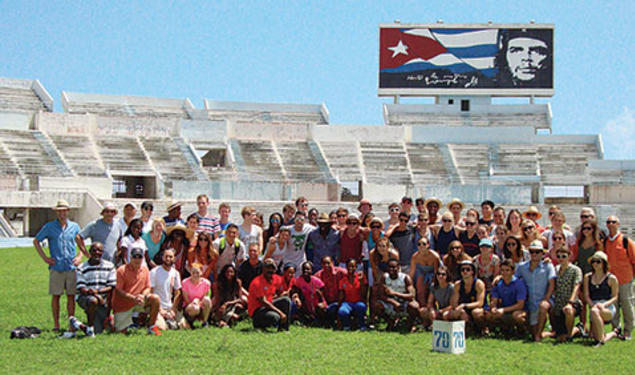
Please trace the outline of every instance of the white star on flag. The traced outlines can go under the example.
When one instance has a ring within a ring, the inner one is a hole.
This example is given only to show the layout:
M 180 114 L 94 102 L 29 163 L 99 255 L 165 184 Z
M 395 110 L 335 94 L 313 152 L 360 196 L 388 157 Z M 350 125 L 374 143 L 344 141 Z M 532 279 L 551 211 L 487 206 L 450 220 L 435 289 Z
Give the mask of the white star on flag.
M 392 58 L 393 58 L 399 54 L 401 54 L 408 55 L 407 48 L 408 50 L 408 46 L 404 44 L 403 43 L 400 39 L 398 43 L 396 46 L 392 47 L 388 47 L 389 50 L 393 51 L 393 53 Z

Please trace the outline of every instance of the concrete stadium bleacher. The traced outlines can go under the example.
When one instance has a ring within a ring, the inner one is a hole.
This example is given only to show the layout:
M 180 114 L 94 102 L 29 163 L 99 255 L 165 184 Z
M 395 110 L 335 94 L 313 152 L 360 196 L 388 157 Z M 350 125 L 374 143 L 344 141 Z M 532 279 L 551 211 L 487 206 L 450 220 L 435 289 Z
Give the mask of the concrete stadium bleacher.
M 413 177 L 414 184 L 443 184 L 449 182 L 450 177 L 444 162 L 439 145 L 435 144 L 407 143 L 407 150 Z
M 106 176 L 105 168 L 102 161 L 97 153 L 97 149 L 95 144 L 91 137 L 86 135 L 57 135 L 49 134 L 49 136 L 71 169 L 79 176 L 91 176 L 102 177 Z
M 158 137 L 141 137 L 139 138 L 155 168 L 159 171 L 164 180 L 197 180 L 196 172 L 191 168 L 184 154 L 172 138 Z
M 273 142 L 269 141 L 250 141 L 242 140 L 237 142 L 241 156 L 244 161 L 245 171 L 255 180 L 267 181 L 268 180 L 282 180 L 286 177 L 282 169 L 281 162 L 276 150 Z
M 205 99 L 204 102 L 205 109 L 209 120 L 220 120 L 229 119 L 236 122 L 243 123 L 268 123 L 291 124 L 329 124 L 329 116 L 328 111 L 325 105 L 307 104 L 254 103 L 244 102 L 220 101 Z
M 360 142 L 361 153 L 363 159 L 366 181 L 370 183 L 382 183 L 389 180 L 391 184 L 408 185 L 412 185 L 412 176 L 410 172 L 409 163 L 406 150 L 403 143 L 375 142 Z
M 345 181 L 361 181 L 363 178 L 361 159 L 361 154 L 358 142 L 351 141 L 347 142 L 339 142 L 321 141 L 319 143 L 330 169 L 333 174 L 340 182 Z
M 24 131 L 0 129 L 0 139 L 11 158 L 19 167 L 20 171 L 25 175 L 36 176 L 60 176 L 64 174 L 64 171 L 60 169 L 56 163 L 45 150 L 42 145 L 35 136 L 33 131 Z
M 333 178 L 322 170 L 314 158 L 311 150 L 307 142 L 275 142 L 276 148 L 285 171 L 286 171 L 287 179 L 293 181 L 327 181 Z
M 536 145 L 541 177 L 544 182 L 555 183 L 571 183 L 584 184 L 588 182 L 588 178 L 586 171 L 588 161 L 600 158 L 596 144 L 555 143 L 554 143 Z
M 474 183 L 478 183 L 489 175 L 489 146 L 486 144 L 449 144 L 448 146 L 456 163 L 457 172 L 464 184 Z
M 53 111 L 53 101 L 46 91 L 37 80 L 28 80 L 5 78 L 0 78 L 0 112 L 25 112 L 34 113 L 40 111 Z
M 62 92 L 62 106 L 67 113 L 80 114 L 86 113 L 97 114 L 104 116 L 121 117 L 143 117 L 162 118 L 166 117 L 183 118 L 189 118 L 188 110 L 194 108 L 189 99 L 176 99 L 110 95 L 66 92 Z
M 496 160 L 492 164 L 492 175 L 499 176 L 521 176 L 534 177 L 538 175 L 537 146 L 529 144 L 499 144 L 493 146 Z
M 155 171 L 150 164 L 143 151 L 141 150 L 139 141 L 137 137 L 109 136 L 105 138 L 96 139 L 97 151 L 106 168 L 114 174 L 127 174 L 154 175 Z
M 229 157 L 226 157 L 225 164 L 213 166 L 207 166 L 201 165 L 201 168 L 210 180 L 233 180 L 237 179 L 237 174 Z M 204 139 L 197 138 L 199 139 L 190 139 L 188 140 L 197 154 L 199 158 L 206 154 L 209 150 L 228 150 L 227 144 L 223 141 Z

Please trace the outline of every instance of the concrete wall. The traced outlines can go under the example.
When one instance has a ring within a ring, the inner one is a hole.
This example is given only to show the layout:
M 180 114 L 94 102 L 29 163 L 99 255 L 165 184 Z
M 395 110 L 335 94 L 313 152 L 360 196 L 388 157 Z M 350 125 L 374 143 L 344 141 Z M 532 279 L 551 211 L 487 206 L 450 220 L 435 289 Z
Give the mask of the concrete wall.
M 106 117 L 96 116 L 97 126 L 97 134 L 102 135 L 113 134 L 111 135 L 134 136 L 141 135 L 159 137 L 179 136 L 179 123 L 180 119 L 176 118 L 154 118 L 132 117 L 128 118 L 118 117 Z
M 16 130 L 20 130 L 24 131 L 29 130 L 33 115 L 28 113 L 22 113 L 18 112 L 12 113 L 2 112 L 0 115 L 0 129 Z
M 20 207 L 43 208 L 49 208 L 55 206 L 55 205 L 59 199 L 65 199 L 69 204 L 71 208 L 80 208 L 84 203 L 84 196 L 85 192 L 57 191 L 7 191 L 0 194 L 0 207 Z
M 535 135 L 535 131 L 533 127 L 497 127 L 493 128 L 477 127 L 471 127 L 413 126 L 411 130 L 413 143 L 451 143 L 455 144 L 466 143 L 531 143 L 534 139 Z
M 11 175 L 7 176 L 0 176 L 0 191 L 9 190 L 18 190 L 19 186 L 19 176 L 14 176 Z
M 181 137 L 188 139 L 210 139 L 222 141 L 227 138 L 228 126 L 227 121 L 216 121 L 194 120 L 181 120 L 180 123 Z
M 635 185 L 596 185 L 594 186 L 589 186 L 589 199 L 591 204 L 612 204 L 631 203 L 635 203 Z
M 312 126 L 310 129 L 313 140 L 317 141 L 340 142 L 364 141 L 371 142 L 400 142 L 404 141 L 408 142 L 410 138 L 410 128 L 397 126 L 393 127 L 383 126 L 364 126 L 340 125 L 338 126 Z
M 99 199 L 110 199 L 112 196 L 112 180 L 108 178 L 92 177 L 39 177 L 39 190 L 61 190 L 76 191 L 79 189 L 84 189 L 91 192 L 93 194 Z
M 89 134 L 93 133 L 97 126 L 96 117 L 95 115 L 85 114 L 77 114 L 55 113 L 41 112 L 36 115 L 35 128 L 52 134 Z
M 370 200 L 372 202 L 379 202 L 386 203 L 395 202 L 395 201 L 399 202 L 403 196 L 407 194 L 407 187 L 404 185 L 383 185 L 368 183 L 362 184 L 363 197 Z
M 305 141 L 310 139 L 310 125 L 302 124 L 259 124 L 237 123 L 230 122 L 228 129 L 228 137 L 239 139 L 268 140 L 283 141 Z
M 304 196 L 313 201 L 338 201 L 337 184 L 318 184 L 310 183 L 282 184 L 277 182 L 229 181 L 174 181 L 172 195 L 173 199 L 184 200 L 195 200 L 196 196 L 203 193 L 207 194 L 211 200 L 275 201 L 286 200 L 293 200 L 299 196 Z

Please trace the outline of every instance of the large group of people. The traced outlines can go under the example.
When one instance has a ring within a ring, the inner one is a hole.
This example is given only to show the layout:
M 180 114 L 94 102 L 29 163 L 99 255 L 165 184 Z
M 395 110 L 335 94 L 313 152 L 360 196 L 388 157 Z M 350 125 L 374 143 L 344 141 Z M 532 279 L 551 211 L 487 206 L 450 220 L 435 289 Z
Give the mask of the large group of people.
M 155 215 L 152 202 L 143 202 L 139 216 L 134 202 L 124 204 L 122 217 L 116 219 L 118 211 L 113 203 L 105 203 L 100 217 L 82 228 L 68 218 L 69 206 L 63 199 L 54 208 L 58 218 L 45 224 L 33 241 L 38 254 L 49 266 L 49 290 L 55 331 L 60 329 L 60 296 L 65 293 L 70 327 L 61 337 L 71 338 L 81 332 L 90 337 L 105 331 L 126 332 L 144 327 L 149 334 L 160 335 L 163 330 L 214 326 L 231 327 L 243 319 L 251 319 L 254 327 L 288 330 L 290 323 L 364 331 L 385 322 L 386 329 L 429 330 L 434 320 L 465 320 L 469 334 L 529 337 L 538 342 L 549 336 L 562 343 L 577 336 L 590 337 L 596 347 L 615 337 L 630 341 L 633 328 L 633 283 L 635 264 L 635 243 L 620 232 L 620 219 L 613 214 L 606 219 L 606 229 L 600 228 L 592 208 L 581 208 L 579 227 L 568 226 L 564 213 L 555 205 L 548 209 L 549 225 L 539 225 L 542 214 L 534 205 L 525 210 L 507 210 L 486 199 L 479 208 L 467 208 L 459 198 L 452 199 L 444 210 L 439 198 L 405 198 L 388 206 L 385 219 L 373 211 L 371 202 L 362 198 L 355 213 L 341 206 L 329 212 L 318 212 L 303 196 L 269 216 L 268 223 L 254 207 L 241 207 L 242 223 L 231 223 L 231 205 L 220 203 L 217 216 L 209 211 L 209 198 L 203 194 L 197 198 L 197 211 L 182 218 L 180 202 L 170 202 L 163 217 Z M 75 315 L 75 300 L 86 313 L 85 324 Z M 48 241 L 49 255 L 43 249 L 43 240 Z M 606 333 L 605 325 L 611 323 L 613 329 Z

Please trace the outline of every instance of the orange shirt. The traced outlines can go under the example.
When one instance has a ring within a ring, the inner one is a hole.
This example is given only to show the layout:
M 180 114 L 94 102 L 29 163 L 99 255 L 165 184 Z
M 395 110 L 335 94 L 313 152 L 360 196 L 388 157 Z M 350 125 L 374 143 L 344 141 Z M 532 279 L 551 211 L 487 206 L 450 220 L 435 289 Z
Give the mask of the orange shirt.
M 127 293 L 135 295 L 142 293 L 146 289 L 151 288 L 149 272 L 148 267 L 142 266 L 137 270 L 136 270 L 129 264 L 118 267 L 116 274 L 116 288 Z M 129 310 L 135 306 L 135 302 L 119 297 L 116 292 L 113 294 L 112 305 L 114 313 L 124 312 Z
M 604 251 L 607 255 L 610 268 L 610 272 L 616 275 L 617 278 L 620 285 L 628 283 L 632 281 L 634 276 L 633 269 L 633 265 L 635 265 L 635 246 L 632 240 L 629 239 L 628 245 L 628 249 L 624 249 L 623 242 L 623 234 L 620 233 L 613 242 L 609 239 L 606 239 Z
M 284 284 L 282 277 L 278 275 L 274 274 L 271 283 L 268 282 L 262 274 L 252 280 L 249 288 L 248 305 L 248 312 L 250 316 L 253 316 L 254 311 L 263 305 L 259 300 L 259 298 L 264 296 L 268 302 L 272 302 L 275 295 L 284 288 L 283 284 Z

